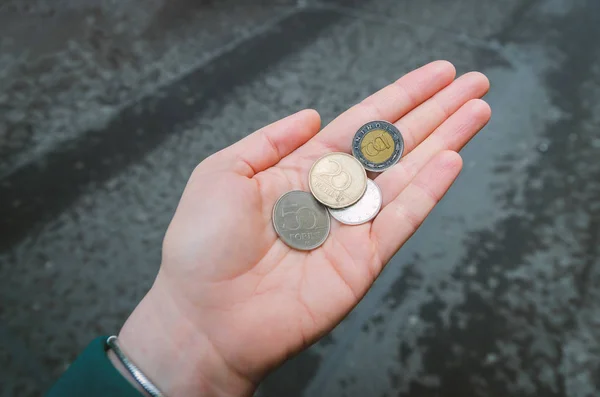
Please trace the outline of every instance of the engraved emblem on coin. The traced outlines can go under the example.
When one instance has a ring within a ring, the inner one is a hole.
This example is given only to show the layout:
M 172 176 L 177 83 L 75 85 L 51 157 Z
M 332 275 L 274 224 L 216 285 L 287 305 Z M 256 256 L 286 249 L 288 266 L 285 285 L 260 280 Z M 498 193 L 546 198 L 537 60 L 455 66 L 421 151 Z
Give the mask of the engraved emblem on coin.
M 404 142 L 401 134 L 397 128 L 392 124 L 384 121 L 373 121 L 362 126 L 355 134 L 352 148 L 353 154 L 361 163 L 369 171 L 381 172 L 398 162 L 404 150 Z
M 390 158 L 393 153 L 395 145 L 393 139 L 389 133 L 383 130 L 377 130 L 369 132 L 365 135 L 361 143 L 361 149 L 363 153 L 370 161 L 377 162 L 383 162 Z
M 352 177 L 347 172 L 343 170 L 341 165 L 336 160 L 328 159 L 329 164 L 334 164 L 333 171 L 329 171 L 317 173 L 314 175 L 329 187 L 335 191 L 324 189 L 326 193 L 331 192 L 334 199 L 338 202 L 342 201 L 345 197 L 343 192 L 352 184 Z
M 344 153 L 331 153 L 322 157 L 315 162 L 309 173 L 309 185 L 312 193 L 317 200 L 329 207 L 336 208 L 342 208 L 353 204 L 360 199 L 366 188 L 366 174 L 364 169 L 360 163 L 356 159 L 349 155 Z
M 308 192 L 298 191 L 290 191 L 279 198 L 274 207 L 272 219 L 275 230 L 281 239 L 285 243 L 290 247 L 302 250 L 310 250 L 318 247 L 325 241 L 329 233 L 330 227 L 330 219 L 326 209 Z
M 281 226 L 283 231 L 294 231 L 302 229 L 307 230 L 311 230 L 317 228 L 317 215 L 313 209 L 305 207 L 298 208 L 298 204 L 294 203 L 290 203 L 281 207 L 281 215 L 283 219 Z M 324 228 L 324 225 L 320 226 Z

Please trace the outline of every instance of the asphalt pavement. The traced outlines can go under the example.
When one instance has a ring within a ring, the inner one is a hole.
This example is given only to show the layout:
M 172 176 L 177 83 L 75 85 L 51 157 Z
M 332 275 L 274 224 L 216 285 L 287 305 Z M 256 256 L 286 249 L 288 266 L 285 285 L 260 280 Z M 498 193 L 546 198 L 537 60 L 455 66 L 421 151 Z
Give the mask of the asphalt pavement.
M 600 48 L 600 3 L 593 0 L 427 0 L 219 1 L 177 0 L 9 1 L 0 1 L 0 369 L 0 396 L 34 396 L 46 389 L 94 336 L 114 333 L 149 287 L 159 266 L 161 240 L 190 172 L 203 158 L 270 122 L 302 108 L 317 108 L 325 123 L 368 94 L 414 68 L 437 58 L 454 62 L 459 73 L 477 69 L 489 75 L 492 88 L 486 99 L 493 109 L 492 122 L 463 150 L 464 170 L 453 188 L 407 245 L 393 258 L 366 297 L 333 332 L 275 372 L 260 386 L 257 396 L 412 397 L 598 396 L 600 389 Z

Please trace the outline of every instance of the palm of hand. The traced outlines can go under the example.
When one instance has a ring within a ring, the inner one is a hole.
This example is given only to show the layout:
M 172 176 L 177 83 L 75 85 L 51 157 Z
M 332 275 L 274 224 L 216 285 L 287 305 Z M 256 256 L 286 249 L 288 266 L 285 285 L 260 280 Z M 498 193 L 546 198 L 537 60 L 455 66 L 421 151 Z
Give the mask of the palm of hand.
M 342 225 L 332 220 L 330 236 L 322 246 L 312 251 L 300 251 L 289 248 L 276 235 L 271 221 L 273 206 L 280 195 L 290 190 L 308 190 L 306 180 L 312 156 L 300 165 L 288 169 L 284 162 L 251 178 L 227 171 L 213 174 L 200 168 L 189 184 L 181 205 L 185 205 L 188 198 L 194 208 L 194 216 L 187 218 L 192 211 L 185 211 L 186 219 L 175 219 L 170 231 L 177 233 L 178 249 L 171 249 L 169 238 L 165 244 L 165 256 L 175 251 L 177 258 L 165 257 L 165 274 L 180 278 L 177 283 L 190 285 L 179 292 L 200 308 L 199 326 L 222 354 L 229 350 L 236 353 L 227 358 L 231 361 L 265 369 L 312 342 L 339 321 L 360 299 L 374 280 L 382 265 L 375 238 L 371 234 L 371 222 L 357 226 Z M 181 242 L 182 233 L 174 230 L 185 222 L 185 229 L 200 229 L 188 242 Z M 226 330 L 236 333 L 235 339 L 228 335 Z M 178 256 L 185 251 L 184 259 Z
M 436 62 L 414 71 L 347 111 L 318 133 L 320 121 L 315 111 L 303 111 L 264 128 L 201 163 L 191 177 L 165 239 L 162 266 L 157 282 L 163 282 L 198 332 L 205 334 L 223 359 L 238 372 L 251 379 L 258 379 L 270 368 L 314 341 L 337 324 L 363 296 L 388 260 L 415 230 L 456 178 L 461 166 L 461 159 L 455 152 L 486 124 L 490 116 L 489 106 L 477 99 L 488 91 L 487 79 L 478 73 L 468 74 L 454 81 L 454 69 L 447 62 Z M 310 252 L 293 250 L 277 238 L 271 220 L 273 205 L 282 194 L 290 190 L 308 190 L 308 172 L 314 161 L 323 154 L 334 151 L 349 152 L 352 135 L 364 122 L 382 119 L 395 123 L 404 134 L 407 154 L 399 164 L 376 178 L 383 194 L 383 209 L 373 221 L 357 226 L 343 225 L 333 220 L 329 237 L 321 247 Z

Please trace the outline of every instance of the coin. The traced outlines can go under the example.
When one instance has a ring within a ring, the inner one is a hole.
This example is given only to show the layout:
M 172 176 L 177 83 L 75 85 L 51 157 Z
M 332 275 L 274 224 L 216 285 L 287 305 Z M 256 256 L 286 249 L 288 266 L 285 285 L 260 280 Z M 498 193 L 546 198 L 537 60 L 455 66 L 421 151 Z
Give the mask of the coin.
M 329 234 L 330 228 L 330 218 L 326 208 L 317 201 L 310 193 L 302 191 L 295 190 L 286 193 L 279 198 L 273 209 L 272 221 L 276 232 L 284 243 L 293 248 L 301 250 L 311 250 L 316 248 L 323 244 Z
M 402 155 L 404 150 L 404 140 L 399 130 L 391 123 L 384 121 L 372 121 L 362 126 L 356 133 L 353 139 L 352 146 L 352 153 L 368 171 L 381 172 L 389 168 L 398 162 Z
M 334 208 L 341 208 L 349 206 L 356 202 L 361 198 L 365 191 L 367 183 L 367 179 L 365 170 L 357 159 L 345 153 L 339 153 L 330 153 L 318 159 L 313 165 L 309 173 L 309 184 L 311 192 L 317 200 L 329 207 Z
M 365 223 L 373 219 L 377 214 L 381 208 L 382 202 L 382 195 L 380 190 L 376 183 L 369 178 L 367 181 L 367 188 L 364 194 L 358 202 L 346 208 L 338 209 L 328 209 L 333 218 L 344 224 L 353 225 L 357 225 Z

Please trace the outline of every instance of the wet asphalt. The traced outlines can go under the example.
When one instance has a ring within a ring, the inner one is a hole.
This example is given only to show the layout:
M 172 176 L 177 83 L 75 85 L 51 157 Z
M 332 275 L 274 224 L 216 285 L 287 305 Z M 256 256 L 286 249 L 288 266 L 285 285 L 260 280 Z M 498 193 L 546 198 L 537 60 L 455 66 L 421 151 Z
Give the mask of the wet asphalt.
M 410 397 L 598 396 L 600 389 L 600 52 L 600 3 L 593 0 L 484 0 L 260 1 L 249 3 L 238 0 L 16 1 L 0 1 L 0 369 L 0 396 L 37 396 L 54 381 L 83 347 L 95 336 L 114 333 L 149 287 L 159 266 L 161 240 L 190 171 L 200 160 L 267 123 L 306 107 L 318 109 L 325 123 L 350 105 L 415 67 L 435 59 L 450 59 L 461 73 L 479 69 L 489 76 L 492 87 L 486 99 L 493 109 L 492 122 L 462 151 L 465 167 L 457 183 L 407 245 L 394 257 L 363 301 L 332 333 L 272 374 L 259 389 L 257 396 Z

